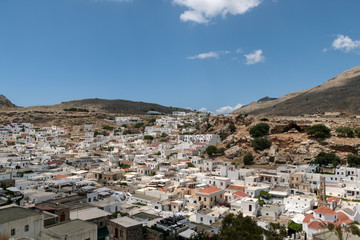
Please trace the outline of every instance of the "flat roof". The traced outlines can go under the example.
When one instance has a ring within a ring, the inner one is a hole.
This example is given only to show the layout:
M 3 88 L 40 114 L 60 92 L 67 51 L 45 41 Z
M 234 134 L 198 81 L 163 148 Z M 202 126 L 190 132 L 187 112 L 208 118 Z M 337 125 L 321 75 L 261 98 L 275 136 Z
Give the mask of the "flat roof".
M 78 219 L 74 220 L 72 220 L 62 223 L 46 228 L 46 230 L 52 233 L 59 235 L 65 235 L 70 233 L 80 231 L 78 230 L 93 228 L 97 229 L 97 225 L 96 224 L 85 221 Z
M 94 208 L 90 208 L 78 210 L 71 211 L 70 214 L 70 219 L 75 219 L 88 220 L 95 219 L 108 216 L 112 214 L 95 207 Z
M 142 225 L 142 223 L 130 218 L 125 216 L 125 217 L 118 218 L 110 220 L 110 221 L 127 228 L 130 227 L 140 225 Z
M 0 224 L 11 222 L 29 217 L 42 215 L 41 214 L 41 213 L 34 210 L 18 207 L 13 206 L 13 207 L 0 208 Z

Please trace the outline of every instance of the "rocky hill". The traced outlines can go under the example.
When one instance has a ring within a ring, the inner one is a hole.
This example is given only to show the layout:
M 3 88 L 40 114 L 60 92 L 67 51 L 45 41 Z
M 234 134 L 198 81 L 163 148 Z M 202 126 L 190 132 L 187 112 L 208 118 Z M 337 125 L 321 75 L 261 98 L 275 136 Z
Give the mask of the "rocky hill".
M 22 109 L 25 111 L 64 111 L 64 109 L 74 109 L 85 110 L 90 112 L 109 113 L 137 114 L 145 114 L 149 111 L 155 111 L 163 113 L 171 113 L 174 111 L 190 111 L 188 110 L 179 108 L 171 107 L 167 107 L 153 103 L 137 102 L 125 100 L 112 100 L 100 99 L 94 98 L 96 99 L 87 99 L 71 101 L 61 103 L 56 105 L 37 106 L 27 107 Z
M 236 110 L 234 113 L 239 113 L 255 115 L 280 116 L 294 116 L 308 114 L 313 114 L 337 111 L 344 111 L 350 114 L 360 114 L 360 67 L 354 67 L 329 80 L 323 84 L 313 88 L 291 93 L 288 94 L 280 98 L 268 101 L 257 101 Z
M 12 103 L 12 102 L 3 95 L 0 94 L 0 108 L 16 107 L 16 105 Z

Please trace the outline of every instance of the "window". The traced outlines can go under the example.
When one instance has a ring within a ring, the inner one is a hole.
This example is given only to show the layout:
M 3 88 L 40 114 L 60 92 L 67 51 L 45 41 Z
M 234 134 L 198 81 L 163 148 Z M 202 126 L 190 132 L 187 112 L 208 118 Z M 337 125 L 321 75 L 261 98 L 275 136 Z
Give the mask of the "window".
M 206 197 L 204 197 L 204 201 L 206 201 Z
M 203 217 L 202 218 L 201 216 L 200 221 L 203 222 Z
M 11 236 L 14 236 L 15 234 L 15 229 L 11 229 Z
M 199 197 L 199 201 L 201 201 L 201 197 Z
M 25 225 L 24 230 L 26 232 L 30 231 L 29 230 L 29 225 Z
M 115 228 L 115 238 L 118 238 L 118 228 Z
M 123 237 L 123 230 L 120 230 L 120 237 Z
M 249 205 L 249 211 L 252 211 L 252 205 Z

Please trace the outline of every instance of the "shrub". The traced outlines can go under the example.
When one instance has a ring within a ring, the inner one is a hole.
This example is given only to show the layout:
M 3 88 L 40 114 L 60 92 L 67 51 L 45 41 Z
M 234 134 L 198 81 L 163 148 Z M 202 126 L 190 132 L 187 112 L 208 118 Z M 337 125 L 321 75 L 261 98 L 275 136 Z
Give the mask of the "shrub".
M 230 131 L 230 132 L 234 133 L 236 130 L 236 128 L 234 124 L 230 124 L 228 127 L 228 128 Z
M 338 156 L 333 153 L 328 153 L 322 152 L 318 154 L 318 155 L 313 163 L 319 164 L 320 166 L 330 164 L 332 164 L 334 167 L 340 164 L 340 158 Z
M 354 131 L 349 127 L 340 127 L 336 129 L 336 131 L 338 134 L 338 136 L 343 137 L 353 138 L 354 136 Z
M 188 161 L 187 166 L 190 168 L 194 168 L 195 166 L 193 163 L 189 162 Z
M 245 165 L 249 165 L 253 164 L 254 157 L 253 156 L 251 153 L 248 153 L 244 156 L 243 161 Z
M 349 154 L 347 157 L 347 164 L 351 167 L 356 167 L 360 166 L 360 156 L 352 154 Z
M 262 151 L 271 147 L 271 141 L 266 138 L 255 138 L 252 142 L 251 140 L 251 144 L 255 151 L 256 150 Z
M 270 126 L 266 123 L 260 123 L 251 128 L 249 132 L 252 137 L 262 137 L 268 134 L 269 132 Z
M 224 147 L 220 147 L 217 151 L 218 154 L 224 154 L 224 153 L 226 149 Z
M 322 124 L 317 124 L 312 126 L 307 129 L 307 134 L 312 137 L 316 138 L 320 138 L 322 139 L 330 137 L 332 135 L 330 134 L 331 130 L 329 128 Z
M 152 140 L 155 138 L 153 136 L 149 135 L 145 135 L 144 138 L 144 140 Z
M 80 108 L 69 108 L 67 109 L 63 109 L 64 111 L 77 112 L 89 112 L 89 110 Z
M 114 130 L 114 127 L 108 125 L 104 125 L 102 128 L 102 129 L 111 131 Z
M 227 133 L 222 132 L 219 134 L 221 141 L 222 141 L 228 137 L 230 135 Z
M 145 123 L 139 122 L 141 123 L 136 123 L 134 126 L 134 128 L 140 128 L 145 125 L 143 124 Z
M 360 138 L 360 128 L 355 128 L 354 130 L 356 137 Z

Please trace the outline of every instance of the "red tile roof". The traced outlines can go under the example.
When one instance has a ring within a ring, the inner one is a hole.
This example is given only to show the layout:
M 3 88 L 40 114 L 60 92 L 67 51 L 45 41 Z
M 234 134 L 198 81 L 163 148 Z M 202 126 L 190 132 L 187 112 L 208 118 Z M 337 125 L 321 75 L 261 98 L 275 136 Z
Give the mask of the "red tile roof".
M 330 215 L 334 215 L 337 213 L 330 208 L 325 206 L 322 206 L 318 208 L 313 211 L 319 214 Z
M 242 198 L 250 196 L 249 195 L 243 192 L 239 192 L 241 191 L 237 192 L 236 192 L 233 194 L 235 198 L 237 198 L 241 197 Z
M 61 179 L 69 177 L 66 175 L 62 175 L 58 174 L 60 175 L 55 175 L 54 178 L 57 179 Z
M 331 197 L 327 199 L 327 202 L 330 203 L 334 201 L 336 201 L 338 204 L 340 201 L 340 199 L 336 197 Z
M 207 194 L 214 193 L 220 191 L 221 191 L 223 190 L 215 187 L 208 187 L 206 188 L 205 188 L 201 190 L 198 191 L 198 193 L 203 193 Z
M 143 166 L 138 167 L 140 168 L 149 168 L 149 166 L 143 165 Z
M 245 187 L 244 186 L 230 185 L 225 189 L 227 190 L 231 190 L 242 191 L 242 193 L 245 189 Z
M 307 214 L 303 220 L 304 223 L 309 223 L 311 219 L 314 219 L 314 216 L 311 214 Z
M 344 224 L 342 223 L 348 224 L 354 221 L 350 219 L 347 215 L 342 212 L 338 211 L 340 212 L 337 212 L 337 217 L 338 221 L 334 224 L 338 226 L 339 225 Z
M 308 224 L 308 228 L 315 229 L 315 230 L 319 230 L 325 227 L 326 225 L 323 223 L 319 221 L 315 220 L 313 221 L 312 222 Z

